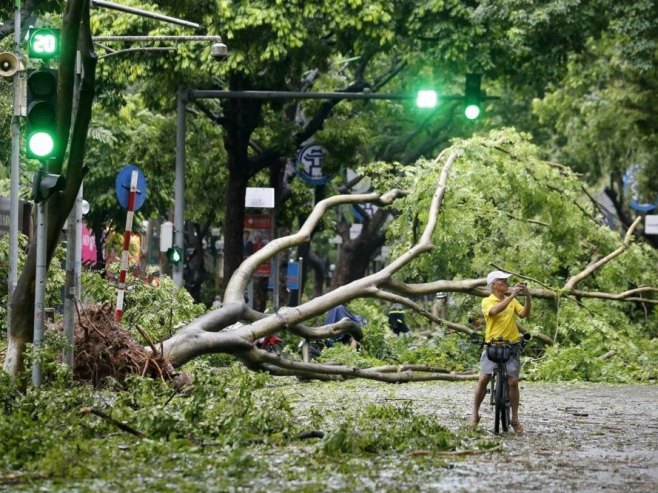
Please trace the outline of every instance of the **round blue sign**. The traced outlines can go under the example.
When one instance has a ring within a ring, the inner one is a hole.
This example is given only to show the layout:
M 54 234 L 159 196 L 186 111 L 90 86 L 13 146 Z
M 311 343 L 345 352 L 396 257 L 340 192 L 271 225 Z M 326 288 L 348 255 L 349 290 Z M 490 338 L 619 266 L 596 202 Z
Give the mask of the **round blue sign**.
M 135 200 L 134 209 L 136 211 L 140 209 L 144 203 L 146 198 L 146 179 L 141 169 L 138 166 L 130 164 L 123 167 L 120 171 L 116 179 L 116 194 L 119 202 L 122 207 L 127 209 L 129 200 L 131 181 L 133 171 L 137 171 L 137 188 Z
M 319 144 L 311 143 L 303 147 L 298 151 L 297 158 L 299 176 L 307 183 L 314 186 L 324 185 L 330 181 L 333 177 L 332 175 L 327 176 L 323 174 L 322 165 L 323 158 L 326 152 Z

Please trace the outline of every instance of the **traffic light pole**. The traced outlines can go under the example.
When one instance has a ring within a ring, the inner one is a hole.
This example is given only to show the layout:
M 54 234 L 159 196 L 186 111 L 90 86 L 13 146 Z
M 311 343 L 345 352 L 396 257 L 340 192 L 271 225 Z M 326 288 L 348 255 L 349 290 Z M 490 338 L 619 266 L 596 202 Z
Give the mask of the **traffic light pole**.
M 46 285 L 47 263 L 47 245 L 46 241 L 47 221 L 47 201 L 41 201 L 37 206 L 36 247 L 35 299 L 34 314 L 33 337 L 33 347 L 35 354 L 33 355 L 32 378 L 32 382 L 35 387 L 40 387 L 42 382 L 42 372 L 41 370 L 39 350 L 42 344 L 44 331 L 44 309 Z
M 82 185 L 81 185 L 73 207 L 67 219 L 67 246 L 66 267 L 64 291 L 63 321 L 64 333 L 66 344 L 63 353 L 63 357 L 64 363 L 73 369 L 74 363 L 74 341 L 75 307 L 76 301 L 80 296 L 80 265 L 81 241 L 81 222 Z
M 174 191 L 175 195 L 174 208 L 174 245 L 184 250 L 184 218 L 185 198 L 184 194 L 185 180 L 185 144 L 186 122 L 186 106 L 188 98 L 188 92 L 186 87 L 180 87 L 177 96 L 177 117 L 176 150 L 175 175 L 175 186 Z M 177 287 L 183 287 L 183 264 L 172 265 L 172 278 Z

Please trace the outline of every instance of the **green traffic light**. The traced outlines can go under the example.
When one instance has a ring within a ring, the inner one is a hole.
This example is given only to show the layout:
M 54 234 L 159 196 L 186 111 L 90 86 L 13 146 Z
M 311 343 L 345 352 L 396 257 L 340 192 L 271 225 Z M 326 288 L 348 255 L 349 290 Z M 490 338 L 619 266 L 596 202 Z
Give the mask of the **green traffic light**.
M 473 120 L 477 119 L 480 115 L 481 111 L 479 106 L 474 104 L 470 104 L 465 108 L 464 113 L 467 119 Z
M 28 135 L 28 144 L 27 142 L 28 150 L 37 158 L 49 156 L 54 150 L 54 140 L 52 136 L 46 132 L 38 131 Z
M 416 103 L 417 107 L 422 108 L 435 108 L 438 102 L 438 97 L 436 91 L 432 90 L 420 90 L 417 92 Z
M 56 70 L 45 68 L 34 70 L 28 70 L 27 80 L 26 139 L 26 157 L 42 160 L 54 158 L 58 147 L 57 136 L 57 86 L 58 78 Z
M 178 265 L 182 262 L 183 258 L 182 250 L 178 247 L 171 247 L 167 250 L 166 254 L 169 261 L 173 265 Z

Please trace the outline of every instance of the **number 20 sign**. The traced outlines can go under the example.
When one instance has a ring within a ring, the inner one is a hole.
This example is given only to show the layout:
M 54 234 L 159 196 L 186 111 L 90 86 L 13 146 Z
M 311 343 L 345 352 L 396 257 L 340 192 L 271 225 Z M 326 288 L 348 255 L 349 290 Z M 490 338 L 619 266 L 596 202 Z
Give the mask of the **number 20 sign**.
M 49 28 L 32 28 L 29 30 L 28 41 L 28 57 L 35 59 L 45 59 L 54 58 L 59 55 L 60 47 L 60 33 L 59 29 Z

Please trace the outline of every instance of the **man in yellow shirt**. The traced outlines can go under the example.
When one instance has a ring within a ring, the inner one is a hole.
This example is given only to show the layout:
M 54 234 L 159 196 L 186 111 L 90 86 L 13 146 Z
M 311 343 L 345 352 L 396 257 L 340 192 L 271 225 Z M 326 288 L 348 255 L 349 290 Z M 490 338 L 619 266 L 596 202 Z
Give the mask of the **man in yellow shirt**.
M 511 342 L 517 342 L 521 337 L 516 321 L 516 317 L 525 318 L 530 315 L 531 307 L 531 299 L 529 291 L 525 285 L 519 284 L 510 289 L 508 283 L 508 278 L 512 275 L 501 271 L 493 271 L 487 275 L 487 283 L 491 290 L 491 295 L 482 301 L 482 311 L 486 321 L 485 342 L 500 337 Z M 522 433 L 523 428 L 518 419 L 519 393 L 518 385 L 520 369 L 519 351 L 512 351 L 513 355 L 506 364 L 509 388 L 509 394 L 512 411 L 511 424 L 515 432 Z M 485 349 L 482 353 L 480 362 L 481 366 L 479 378 L 475 393 L 470 425 L 472 429 L 476 428 L 480 420 L 479 409 L 486 393 L 486 389 L 496 364 L 488 359 Z M 519 294 L 525 295 L 524 306 L 516 299 Z

